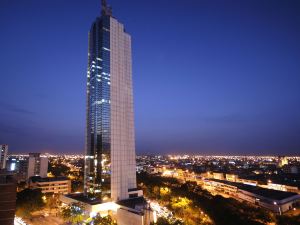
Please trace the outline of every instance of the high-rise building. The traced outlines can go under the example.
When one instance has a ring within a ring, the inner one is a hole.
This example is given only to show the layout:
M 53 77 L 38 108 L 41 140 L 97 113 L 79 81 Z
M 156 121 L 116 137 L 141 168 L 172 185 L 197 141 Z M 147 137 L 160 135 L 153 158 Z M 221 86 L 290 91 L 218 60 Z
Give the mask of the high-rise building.
M 111 8 L 107 6 L 106 1 L 102 0 L 102 14 L 92 24 L 89 33 L 88 62 L 87 76 L 86 123 L 85 169 L 85 192 L 88 196 L 115 201 L 129 198 L 130 190 L 136 189 L 136 176 L 135 153 L 133 101 L 132 78 L 131 41 L 131 36 L 125 31 L 124 26 L 117 19 L 113 17 Z
M 16 174 L 16 179 L 18 182 L 25 181 L 27 180 L 28 168 L 28 157 L 20 156 L 22 157 L 10 156 L 6 162 L 6 165 L 7 171 L 15 172 Z
M 8 150 L 8 145 L 4 144 L 2 145 L 1 145 L 0 160 L 0 169 L 5 169 L 6 167 L 6 161 Z
M 33 176 L 36 176 L 47 177 L 48 165 L 48 158 L 46 157 L 41 156 L 40 153 L 29 153 L 28 163 L 27 178 L 28 179 Z
M 7 161 L 6 163 L 6 167 L 8 171 L 12 171 L 16 173 L 16 180 L 19 182 L 24 181 L 28 181 L 29 178 L 34 176 L 47 177 L 48 167 L 48 159 L 46 156 L 42 155 L 39 153 L 29 153 L 29 156 L 23 156 L 25 155 L 17 156 L 9 156 Z
M 84 189 L 84 194 L 80 193 L 76 193 L 60 196 L 60 200 L 66 204 L 71 204 L 75 202 L 81 202 L 84 206 L 86 214 L 92 217 L 99 213 L 102 216 L 109 214 L 121 225 L 148 225 L 155 220 L 154 214 L 143 196 L 143 192 L 137 188 L 136 179 L 135 145 L 134 142 L 134 127 L 131 52 L 131 37 L 125 30 L 123 25 L 117 19 L 112 16 L 112 9 L 108 7 L 105 0 L 102 0 L 102 13 L 92 24 L 89 33 L 86 108 L 86 135 L 85 158 Z

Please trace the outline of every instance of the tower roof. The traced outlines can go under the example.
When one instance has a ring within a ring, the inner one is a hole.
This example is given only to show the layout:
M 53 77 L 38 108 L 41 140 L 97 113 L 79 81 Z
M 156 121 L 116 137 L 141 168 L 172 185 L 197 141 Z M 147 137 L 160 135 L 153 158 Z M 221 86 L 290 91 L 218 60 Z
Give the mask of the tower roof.
M 102 9 L 101 11 L 102 15 L 107 15 L 112 16 L 112 9 L 108 4 L 107 6 L 107 1 L 105 0 L 101 0 L 101 5 Z

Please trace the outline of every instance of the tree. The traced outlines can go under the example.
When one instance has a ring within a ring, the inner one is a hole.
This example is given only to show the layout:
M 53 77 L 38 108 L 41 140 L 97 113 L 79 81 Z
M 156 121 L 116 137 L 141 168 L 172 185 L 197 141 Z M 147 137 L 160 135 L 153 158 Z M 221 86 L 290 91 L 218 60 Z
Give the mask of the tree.
M 300 223 L 300 215 L 294 216 L 289 216 L 285 215 L 279 216 L 279 214 L 276 218 L 276 224 L 279 225 L 299 225 Z
M 18 193 L 17 194 L 16 207 L 17 215 L 19 215 L 21 217 L 29 218 L 33 215 L 30 214 L 35 211 L 37 211 L 41 209 L 45 206 L 45 203 L 43 202 L 41 189 L 24 189 L 24 190 Z
M 251 205 L 247 203 L 243 203 L 231 198 L 226 199 L 221 196 L 213 196 L 208 191 L 204 190 L 194 182 L 187 182 L 183 184 L 175 179 L 149 175 L 145 173 L 142 173 L 137 175 L 137 180 L 142 183 L 141 187 L 143 188 L 145 196 L 151 199 L 156 199 L 162 205 L 168 208 L 173 212 L 176 218 L 181 218 L 184 222 L 184 224 L 191 225 L 202 225 L 206 224 L 231 225 L 241 224 L 246 225 L 261 225 L 275 221 L 271 213 L 263 209 Z M 168 187 L 172 193 L 169 199 L 165 198 L 169 195 L 164 195 L 167 191 L 160 192 L 161 196 L 157 196 L 157 187 Z M 287 225 L 294 225 L 294 220 L 300 224 L 295 218 L 287 219 L 278 218 L 278 225 L 291 220 Z
M 61 214 L 64 219 L 65 220 L 70 222 L 73 224 L 78 224 L 84 220 L 85 219 L 84 214 L 84 207 L 82 204 L 78 203 L 72 203 L 72 204 L 62 208 L 61 213 Z
M 158 218 L 156 223 L 151 223 L 151 225 L 183 225 L 183 222 L 182 222 L 178 220 L 176 220 L 172 222 L 168 220 L 169 219 L 162 217 L 160 217 Z
M 46 201 L 46 206 L 49 210 L 51 214 L 51 211 L 56 208 L 57 208 L 57 206 L 59 201 L 59 197 L 58 195 L 50 194 L 52 195 L 48 195 Z
M 55 176 L 66 176 L 70 170 L 71 169 L 67 166 L 63 164 L 56 164 L 54 165 L 50 163 L 48 165 L 48 172 L 52 173 Z
M 96 225 L 117 225 L 116 221 L 113 220 L 110 215 L 104 216 L 106 217 L 101 217 L 100 213 L 99 215 L 98 213 L 93 219 L 93 224 Z

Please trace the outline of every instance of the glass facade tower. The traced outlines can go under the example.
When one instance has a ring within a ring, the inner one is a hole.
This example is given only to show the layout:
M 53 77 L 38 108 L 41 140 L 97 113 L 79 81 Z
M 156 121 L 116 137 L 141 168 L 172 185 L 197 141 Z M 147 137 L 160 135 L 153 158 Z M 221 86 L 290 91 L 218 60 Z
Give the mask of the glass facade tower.
M 107 6 L 106 1 L 102 1 L 102 11 L 101 16 L 94 21 L 89 32 L 87 83 L 86 116 L 86 135 L 85 158 L 84 191 L 87 196 L 93 198 L 97 197 L 104 201 L 109 200 L 118 200 L 128 198 L 128 189 L 136 188 L 134 132 L 131 62 L 131 40 L 130 35 L 125 32 L 122 24 L 112 17 L 111 9 Z

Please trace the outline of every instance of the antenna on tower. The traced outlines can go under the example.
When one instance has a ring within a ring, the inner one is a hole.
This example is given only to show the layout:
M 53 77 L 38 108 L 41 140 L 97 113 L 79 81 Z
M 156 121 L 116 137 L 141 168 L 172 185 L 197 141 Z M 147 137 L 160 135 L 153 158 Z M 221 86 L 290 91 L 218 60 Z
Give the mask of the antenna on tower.
M 107 1 L 105 0 L 101 0 L 101 4 L 102 8 L 101 13 L 102 11 L 102 15 L 107 15 L 112 16 L 112 9 L 111 7 L 107 5 Z

